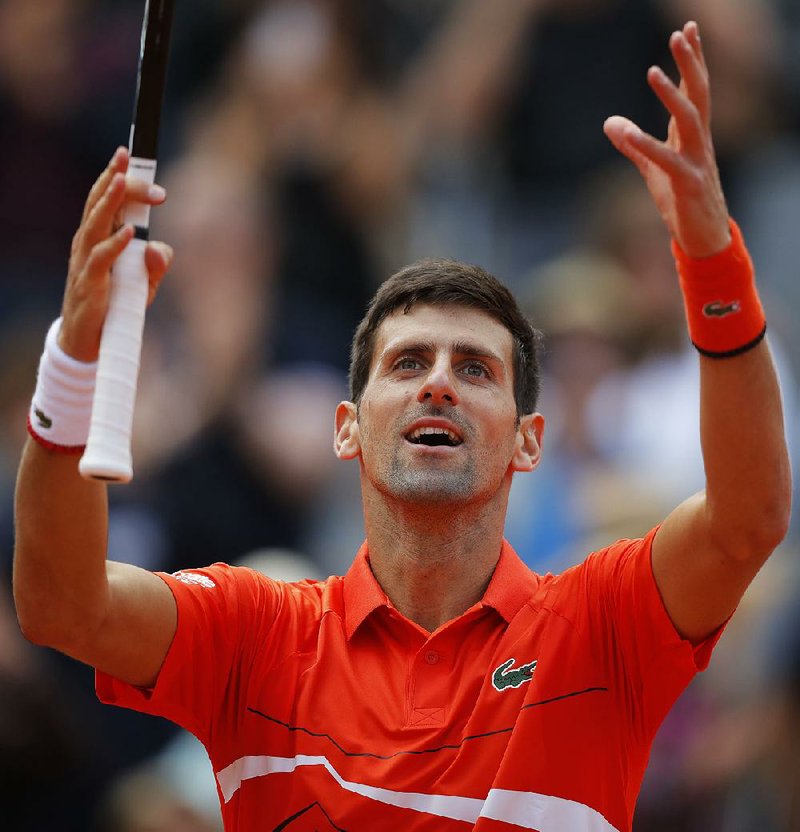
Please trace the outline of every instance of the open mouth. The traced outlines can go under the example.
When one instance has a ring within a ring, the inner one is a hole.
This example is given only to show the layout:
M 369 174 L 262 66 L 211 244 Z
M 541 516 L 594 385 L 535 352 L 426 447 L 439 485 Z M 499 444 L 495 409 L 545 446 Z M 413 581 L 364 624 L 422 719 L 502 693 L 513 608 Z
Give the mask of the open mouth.
M 422 427 L 414 430 L 407 435 L 406 439 L 413 444 L 422 445 L 429 447 L 456 447 L 462 444 L 462 439 L 454 432 L 446 428 L 434 427 Z

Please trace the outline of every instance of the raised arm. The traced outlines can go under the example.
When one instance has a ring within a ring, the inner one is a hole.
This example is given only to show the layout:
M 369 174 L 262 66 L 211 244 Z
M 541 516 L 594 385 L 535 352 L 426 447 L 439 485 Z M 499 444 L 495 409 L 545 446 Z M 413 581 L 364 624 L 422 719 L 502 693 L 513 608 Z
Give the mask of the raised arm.
M 444 134 L 449 141 L 463 142 L 472 140 L 496 122 L 497 114 L 508 95 L 532 25 L 542 18 L 553 4 L 552 0 L 504 0 L 503 4 L 492 0 L 464 0 L 453 5 L 449 16 L 408 72 L 401 89 L 398 103 L 409 133 L 417 141 L 413 153 L 422 153 L 430 142 L 432 129 L 437 136 Z
M 29 439 L 22 457 L 16 492 L 16 537 L 14 563 L 14 595 L 20 627 L 30 640 L 59 650 L 135 685 L 148 686 L 154 682 L 177 627 L 175 603 L 168 588 L 159 578 L 134 566 L 106 561 L 108 515 L 106 485 L 80 477 L 76 448 Z M 74 237 L 57 344 L 61 363 L 84 377 L 98 356 L 101 331 L 107 308 L 111 266 L 133 236 L 131 227 L 116 228 L 116 219 L 125 201 L 134 199 L 152 204 L 163 202 L 163 193 L 149 191 L 141 182 L 126 179 L 128 153 L 120 147 L 91 190 L 78 231 Z M 163 244 L 151 243 L 146 253 L 152 299 L 172 257 L 171 249 Z M 42 425 L 57 422 L 57 414 L 44 414 Z M 64 392 L 56 388 L 56 399 Z
M 719 178 L 711 136 L 709 80 L 697 25 L 691 21 L 672 35 L 669 44 L 682 78 L 679 88 L 658 68 L 649 69 L 648 82 L 671 115 L 667 140 L 662 143 L 619 115 L 606 120 L 605 130 L 612 143 L 637 166 L 673 238 L 680 269 L 692 340 L 700 348 L 701 440 L 707 487 L 672 511 L 657 534 L 653 546 L 653 569 L 664 603 L 678 631 L 696 642 L 714 632 L 732 613 L 749 583 L 787 531 L 791 496 L 790 467 L 785 441 L 779 386 L 768 344 L 763 337 L 763 319 L 754 286 L 746 280 L 750 261 L 730 221 Z M 663 442 L 670 443 L 670 425 L 663 425 Z

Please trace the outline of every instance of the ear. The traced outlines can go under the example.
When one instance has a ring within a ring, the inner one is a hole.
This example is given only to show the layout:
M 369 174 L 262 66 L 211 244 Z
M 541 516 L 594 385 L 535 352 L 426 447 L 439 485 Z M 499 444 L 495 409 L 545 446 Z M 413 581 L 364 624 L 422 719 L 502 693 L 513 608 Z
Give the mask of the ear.
M 512 461 L 512 470 L 522 472 L 534 470 L 540 462 L 544 429 L 544 417 L 538 413 L 532 413 L 521 417 L 517 432 L 515 449 Z
M 335 416 L 335 430 L 334 449 L 338 458 L 344 460 L 354 459 L 360 455 L 360 439 L 356 405 L 352 402 L 344 401 L 337 406 Z

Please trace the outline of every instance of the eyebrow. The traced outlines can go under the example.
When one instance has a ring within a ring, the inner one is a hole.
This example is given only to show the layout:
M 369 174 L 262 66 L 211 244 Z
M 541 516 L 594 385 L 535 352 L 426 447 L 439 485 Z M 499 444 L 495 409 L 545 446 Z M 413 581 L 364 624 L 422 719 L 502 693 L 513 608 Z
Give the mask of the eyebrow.
M 453 343 L 452 348 L 455 354 L 461 356 L 481 359 L 497 363 L 501 367 L 505 369 L 505 363 L 501 357 L 492 351 L 468 341 L 460 340 Z M 435 352 L 435 345 L 429 341 L 414 341 L 404 343 L 390 344 L 383 352 L 381 356 L 381 364 L 389 356 L 399 355 L 401 353 L 416 353 L 421 354 Z

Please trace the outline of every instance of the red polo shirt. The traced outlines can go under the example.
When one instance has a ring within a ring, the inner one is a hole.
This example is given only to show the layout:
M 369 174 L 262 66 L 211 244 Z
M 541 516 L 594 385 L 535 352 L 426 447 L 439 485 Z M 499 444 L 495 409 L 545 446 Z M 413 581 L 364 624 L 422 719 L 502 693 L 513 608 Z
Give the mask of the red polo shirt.
M 279 583 L 249 569 L 221 565 L 163 576 L 178 603 L 178 629 L 154 689 L 144 691 L 97 673 L 97 694 L 104 701 L 167 717 L 191 731 L 205 744 L 215 770 L 226 832 L 325 830 L 419 830 L 487 832 L 520 828 L 546 832 L 605 832 L 628 830 L 653 736 L 665 714 L 696 671 L 705 667 L 718 635 L 695 648 L 678 636 L 664 609 L 650 567 L 651 532 L 645 539 L 620 541 L 558 576 L 531 573 L 506 542 L 483 600 L 430 635 L 394 609 L 371 572 L 366 544 L 346 575 L 319 582 Z

